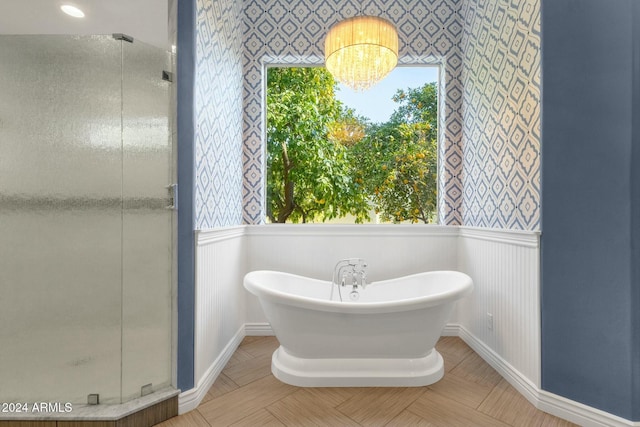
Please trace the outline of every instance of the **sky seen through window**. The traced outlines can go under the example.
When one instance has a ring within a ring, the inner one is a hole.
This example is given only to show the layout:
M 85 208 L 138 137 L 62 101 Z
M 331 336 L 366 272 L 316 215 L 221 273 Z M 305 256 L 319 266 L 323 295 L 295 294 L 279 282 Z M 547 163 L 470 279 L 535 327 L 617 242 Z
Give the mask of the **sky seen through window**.
M 338 90 L 335 96 L 347 106 L 354 109 L 357 115 L 366 117 L 375 123 L 382 123 L 387 121 L 397 106 L 392 100 L 393 95 L 400 89 L 415 88 L 423 86 L 424 84 L 438 81 L 438 74 L 439 68 L 436 66 L 398 66 L 383 80 L 366 91 L 362 92 L 357 92 L 349 88 L 342 84 L 338 85 Z

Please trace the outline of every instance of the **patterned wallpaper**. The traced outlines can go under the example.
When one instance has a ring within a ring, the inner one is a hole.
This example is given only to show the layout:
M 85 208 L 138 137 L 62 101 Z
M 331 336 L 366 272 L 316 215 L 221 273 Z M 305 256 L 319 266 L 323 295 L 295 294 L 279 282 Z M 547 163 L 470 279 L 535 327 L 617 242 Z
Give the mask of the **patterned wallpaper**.
M 244 31 L 244 144 L 243 217 L 245 222 L 251 224 L 259 223 L 264 217 L 263 185 L 264 160 L 262 139 L 263 89 L 264 66 L 268 64 L 323 64 L 323 40 L 328 28 L 340 20 L 362 13 L 387 18 L 398 27 L 400 39 L 400 64 L 441 64 L 441 93 L 446 98 L 439 128 L 443 131 L 440 158 L 440 219 L 447 224 L 457 224 L 461 222 L 460 208 L 462 201 L 462 119 L 461 115 L 462 95 L 461 75 L 462 55 L 460 48 L 463 28 L 460 11 L 463 0 L 316 0 L 245 0 L 244 5 L 243 23 Z
M 463 88 L 463 134 L 462 138 L 464 171 L 463 224 L 473 226 L 506 229 L 540 230 L 540 224 L 540 16 L 540 0 L 465 0 L 461 11 L 464 25 L 462 40 L 463 62 L 461 79 Z
M 197 0 L 196 153 L 196 228 L 204 229 L 243 223 L 256 224 L 264 219 L 262 126 L 264 66 L 268 64 L 323 64 L 322 45 L 327 28 L 339 20 L 361 13 L 383 16 L 396 24 L 400 35 L 400 62 L 406 64 L 437 64 L 441 66 L 441 91 L 445 107 L 441 109 L 440 196 L 440 216 L 443 223 L 496 228 L 538 230 L 540 224 L 540 0 L 320 0 L 313 2 L 306 0 Z
M 203 229 L 242 224 L 242 166 L 242 33 L 241 14 L 242 2 L 234 0 L 197 0 L 196 32 L 195 131 L 195 229 Z

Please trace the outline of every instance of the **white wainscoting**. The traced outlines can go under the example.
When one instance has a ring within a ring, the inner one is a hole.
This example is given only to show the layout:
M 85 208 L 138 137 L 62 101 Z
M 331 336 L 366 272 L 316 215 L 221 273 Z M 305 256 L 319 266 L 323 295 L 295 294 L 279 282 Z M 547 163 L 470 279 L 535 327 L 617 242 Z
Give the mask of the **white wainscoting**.
M 341 259 L 356 257 L 363 258 L 368 262 L 367 281 L 372 282 L 429 270 L 451 270 L 456 269 L 458 231 L 456 227 L 408 225 L 284 224 L 273 224 L 266 226 L 247 226 L 247 245 L 249 270 L 278 270 L 330 281 L 335 264 Z M 253 295 L 247 293 L 247 322 L 251 327 L 250 331 L 255 330 L 267 321 L 257 300 Z
M 540 345 L 539 244 L 539 234 L 534 232 L 500 231 L 463 227 L 459 227 L 458 268 L 472 277 L 474 281 L 474 292 L 458 305 L 457 319 L 464 331 L 460 335 L 471 343 L 481 343 L 483 348 L 491 350 L 500 363 L 512 370 L 515 375 L 530 388 L 540 388 L 541 349 Z
M 180 395 L 179 413 L 183 413 L 197 407 L 245 335 L 271 335 L 272 331 L 255 297 L 244 290 L 241 280 L 248 271 L 260 269 L 280 270 L 330 281 L 333 267 L 338 259 L 360 256 L 369 262 L 369 282 L 427 270 L 450 269 L 466 272 L 474 281 L 474 292 L 459 302 L 443 335 L 458 335 L 533 404 L 541 409 L 584 426 L 603 426 L 640 427 L 640 423 L 630 421 L 541 390 L 540 305 L 539 284 L 540 280 L 539 233 L 462 227 L 383 225 L 295 225 L 274 224 L 259 226 L 241 226 L 203 232 L 197 234 L 196 293 L 195 388 Z M 487 312 L 493 315 L 492 328 L 487 319 Z
M 247 260 L 244 234 L 246 229 L 242 226 L 198 232 L 196 238 L 195 352 L 194 375 L 195 387 L 180 396 L 179 411 L 183 413 L 195 408 L 201 401 L 244 337 L 245 311 L 245 292 L 242 286 L 242 280 L 247 271 Z

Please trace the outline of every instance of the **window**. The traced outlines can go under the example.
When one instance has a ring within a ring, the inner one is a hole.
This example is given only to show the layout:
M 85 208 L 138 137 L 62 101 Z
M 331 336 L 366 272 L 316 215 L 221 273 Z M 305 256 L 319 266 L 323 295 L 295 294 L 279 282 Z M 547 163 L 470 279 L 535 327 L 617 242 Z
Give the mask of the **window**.
M 438 122 L 437 67 L 398 67 L 383 81 L 366 92 L 356 93 L 337 83 L 324 67 L 270 67 L 267 71 L 267 154 L 266 204 L 268 222 L 321 222 L 374 223 L 387 222 L 436 223 L 437 207 L 437 126 Z

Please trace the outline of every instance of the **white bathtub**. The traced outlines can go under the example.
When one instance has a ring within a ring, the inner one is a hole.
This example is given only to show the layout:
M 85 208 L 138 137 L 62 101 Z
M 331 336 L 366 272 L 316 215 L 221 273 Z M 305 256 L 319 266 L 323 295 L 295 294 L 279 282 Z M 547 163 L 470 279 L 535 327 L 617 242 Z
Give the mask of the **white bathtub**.
M 257 296 L 276 336 L 281 344 L 272 356 L 272 372 L 280 381 L 297 386 L 424 386 L 438 381 L 444 374 L 443 358 L 434 348 L 457 300 L 472 290 L 473 284 L 470 276 L 454 271 L 434 271 L 371 283 L 362 290 L 358 302 L 350 302 L 346 288 L 342 290 L 343 302 L 339 301 L 338 291 L 334 291 L 333 300 L 329 300 L 332 283 L 276 271 L 253 271 L 244 277 L 244 287 Z

